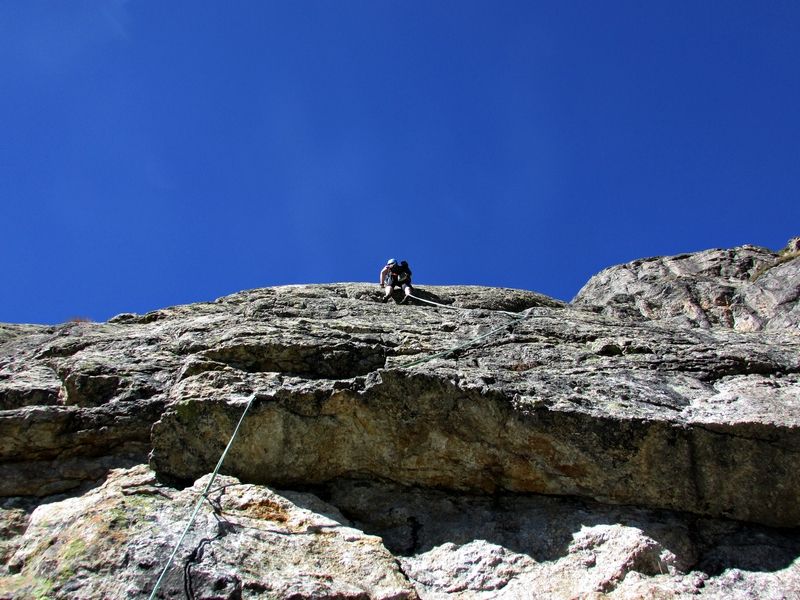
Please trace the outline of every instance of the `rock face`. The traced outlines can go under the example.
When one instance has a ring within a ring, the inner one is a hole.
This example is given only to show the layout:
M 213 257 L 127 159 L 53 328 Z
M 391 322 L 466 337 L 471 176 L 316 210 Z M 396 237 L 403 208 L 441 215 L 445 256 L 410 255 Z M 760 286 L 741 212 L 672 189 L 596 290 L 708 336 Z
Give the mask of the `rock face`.
M 208 497 L 208 510 L 202 513 L 194 531 L 188 536 L 179 567 L 167 578 L 162 588 L 164 597 L 212 598 L 278 597 L 395 598 L 416 598 L 417 594 L 379 538 L 351 528 L 336 509 L 307 494 L 287 493 L 282 495 L 260 486 L 243 485 L 230 477 L 221 477 Z M 80 497 L 45 503 L 32 510 L 7 568 L 16 575 L 5 578 L 4 585 L 18 597 L 132 598 L 142 596 L 154 586 L 153 574 L 166 560 L 184 528 L 184 523 L 210 475 L 181 491 L 160 487 L 145 465 L 126 471 L 114 471 L 105 484 Z
M 764 248 L 747 246 L 726 250 L 710 250 L 693 254 L 645 259 L 607 269 L 592 278 L 573 300 L 574 305 L 593 309 L 600 313 L 620 318 L 639 320 L 656 320 L 705 328 L 722 327 L 747 332 L 766 330 L 800 333 L 800 238 L 794 238 L 781 253 L 774 253 Z
M 715 597 L 789 597 L 800 594 L 800 468 L 800 408 L 799 263 L 790 247 L 782 255 L 748 246 L 616 266 L 594 277 L 570 305 L 527 291 L 474 287 L 421 287 L 414 305 L 381 304 L 378 286 L 358 284 L 291 286 L 246 291 L 211 302 L 164 309 L 143 315 L 123 314 L 103 324 L 79 323 L 53 327 L 0 325 L 0 532 L 0 598 L 105 598 L 148 597 L 246 407 L 250 407 L 209 494 L 159 590 L 158 597 L 231 598 L 385 598 L 650 597 L 688 595 Z

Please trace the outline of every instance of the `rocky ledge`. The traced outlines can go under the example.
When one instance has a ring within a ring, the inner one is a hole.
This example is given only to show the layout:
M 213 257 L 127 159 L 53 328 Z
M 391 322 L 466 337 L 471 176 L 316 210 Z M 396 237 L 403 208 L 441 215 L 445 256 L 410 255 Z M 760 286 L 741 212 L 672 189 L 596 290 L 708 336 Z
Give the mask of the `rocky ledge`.
M 147 597 L 248 402 L 251 407 L 226 458 L 220 476 L 159 594 L 164 597 L 227 598 L 480 598 L 693 595 L 750 597 L 750 593 L 789 597 L 800 592 L 800 470 L 800 309 L 800 264 L 791 248 L 781 254 L 749 247 L 633 262 L 596 275 L 571 305 L 528 291 L 489 288 L 420 286 L 414 304 L 381 304 L 379 288 L 364 284 L 303 285 L 249 290 L 211 302 L 118 316 L 106 323 L 0 327 L 0 495 L 5 496 L 0 520 L 0 598 Z

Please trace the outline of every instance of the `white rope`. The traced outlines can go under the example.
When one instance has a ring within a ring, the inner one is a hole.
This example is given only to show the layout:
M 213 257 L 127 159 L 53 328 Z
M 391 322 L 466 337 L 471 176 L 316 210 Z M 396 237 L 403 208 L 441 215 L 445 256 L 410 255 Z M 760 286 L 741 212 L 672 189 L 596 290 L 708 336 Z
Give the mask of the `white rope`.
M 429 300 L 421 298 L 412 294 L 408 294 L 407 296 L 415 300 L 443 308 L 452 310 L 461 311 L 482 310 L 486 309 L 478 309 L 459 307 L 452 306 L 443 304 Z M 507 311 L 496 310 L 495 312 L 515 317 L 516 318 L 519 314 Z
M 447 309 L 454 310 L 469 310 L 464 308 L 445 305 L 440 303 L 425 299 L 419 297 L 412 294 L 408 294 L 408 297 L 412 298 L 416 300 Z

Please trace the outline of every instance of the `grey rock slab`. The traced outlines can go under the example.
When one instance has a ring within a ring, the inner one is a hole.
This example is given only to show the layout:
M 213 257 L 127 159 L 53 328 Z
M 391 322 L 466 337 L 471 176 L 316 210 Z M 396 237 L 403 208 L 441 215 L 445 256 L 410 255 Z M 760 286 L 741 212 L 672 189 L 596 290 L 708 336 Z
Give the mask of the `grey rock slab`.
M 667 320 L 673 324 L 706 328 L 723 327 L 746 332 L 766 330 L 800 333 L 800 316 L 797 299 L 800 294 L 800 254 L 787 248 L 781 254 L 755 246 L 742 246 L 734 249 L 716 249 L 690 254 L 642 259 L 609 268 L 591 278 L 573 299 L 573 304 L 624 319 Z

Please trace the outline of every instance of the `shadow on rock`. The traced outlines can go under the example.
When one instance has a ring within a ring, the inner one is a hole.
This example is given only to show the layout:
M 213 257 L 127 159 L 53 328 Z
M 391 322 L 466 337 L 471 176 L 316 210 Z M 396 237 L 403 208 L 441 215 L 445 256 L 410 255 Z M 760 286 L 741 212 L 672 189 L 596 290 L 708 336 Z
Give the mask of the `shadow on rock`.
M 650 546 L 657 556 L 669 556 L 668 564 L 680 572 L 699 570 L 713 576 L 731 567 L 749 571 L 772 572 L 787 567 L 800 556 L 800 532 L 749 525 L 740 522 L 701 518 L 684 513 L 608 505 L 573 498 L 523 495 L 471 496 L 364 481 L 343 481 L 339 480 L 318 493 L 367 533 L 381 536 L 390 552 L 403 556 L 420 555 L 444 544 L 464 545 L 480 539 L 530 557 L 539 563 L 552 562 L 582 551 L 596 551 L 599 546 L 618 547 L 633 543 Z M 658 558 L 648 570 L 656 575 L 662 568 Z

